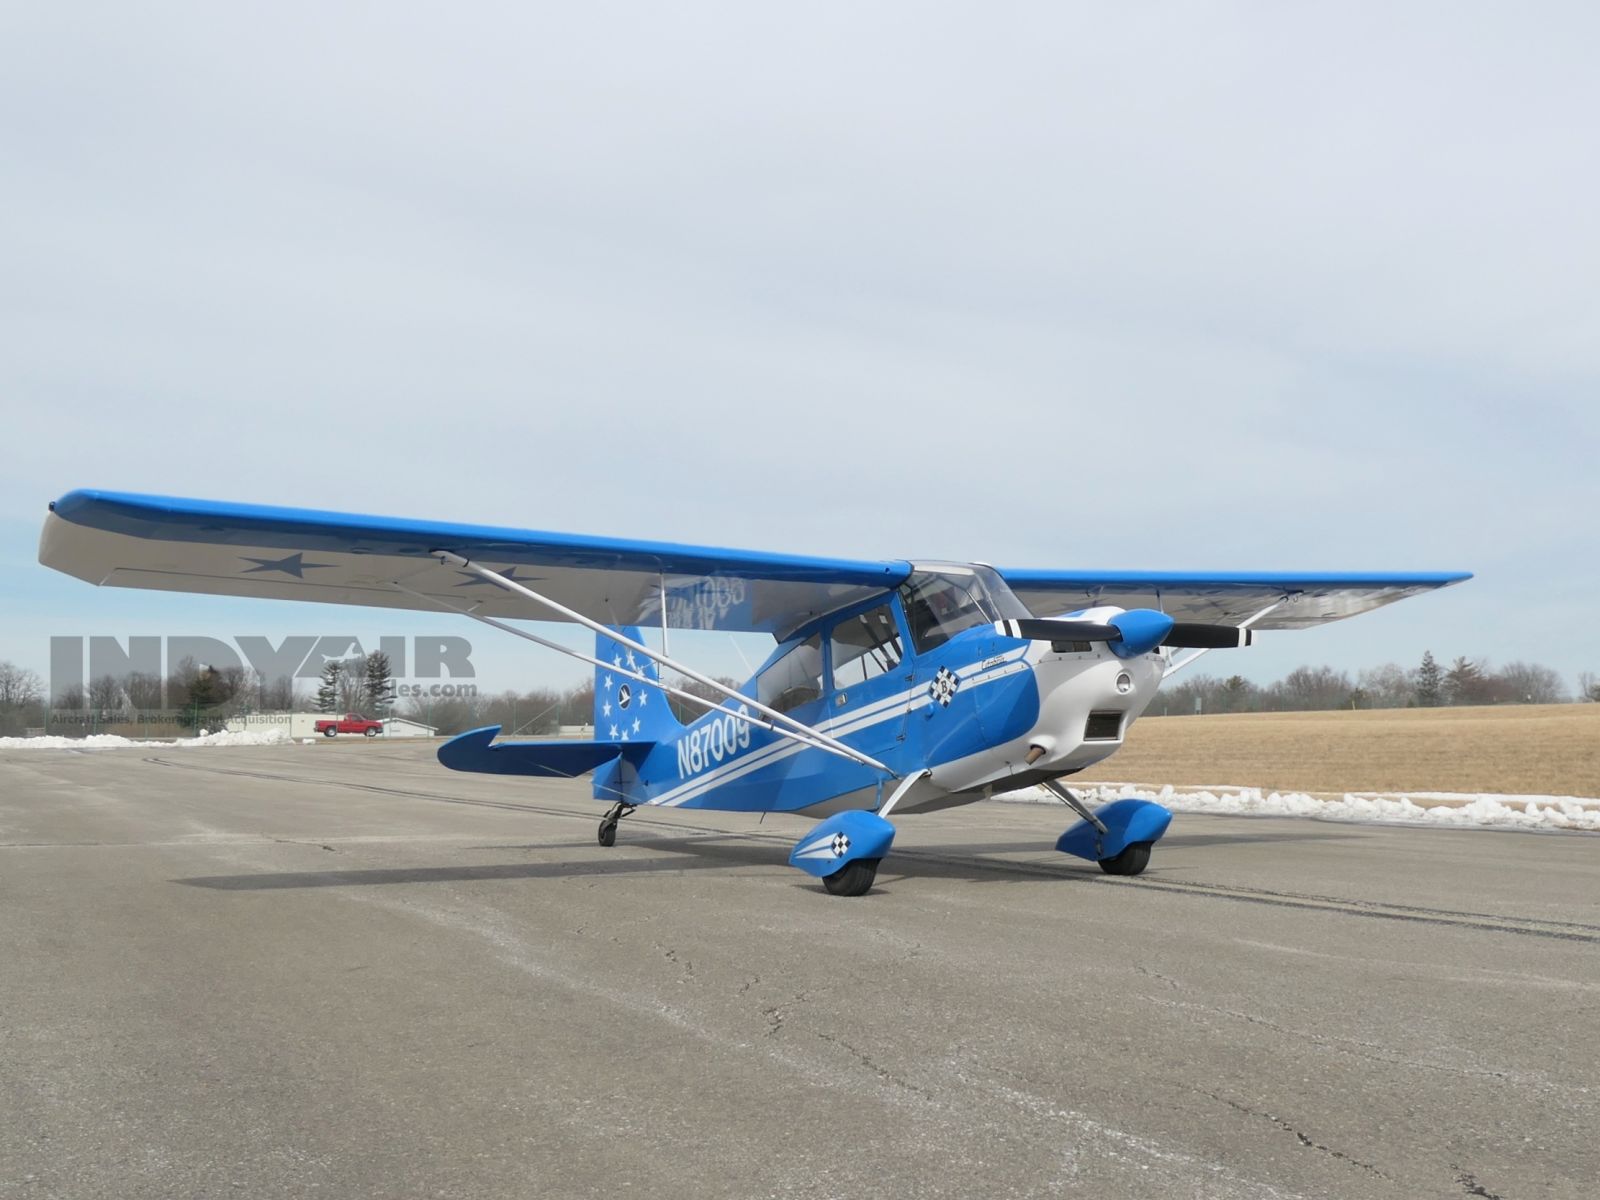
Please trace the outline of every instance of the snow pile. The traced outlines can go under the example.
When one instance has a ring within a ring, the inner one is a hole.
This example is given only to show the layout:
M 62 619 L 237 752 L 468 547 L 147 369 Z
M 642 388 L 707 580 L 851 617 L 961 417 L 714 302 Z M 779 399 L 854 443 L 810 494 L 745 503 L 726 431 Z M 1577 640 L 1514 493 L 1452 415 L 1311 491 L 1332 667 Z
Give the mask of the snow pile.
M 290 740 L 283 729 L 272 729 L 263 731 L 234 732 L 230 731 L 210 732 L 202 729 L 198 736 L 173 740 L 138 740 L 116 735 L 98 734 L 75 738 L 57 736 L 17 737 L 0 738 L 0 750 L 24 749 L 67 750 L 138 748 L 160 747 L 167 748 L 184 748 L 208 746 L 259 746 L 286 743 Z
M 1600 832 L 1600 800 L 1572 797 L 1442 793 L 1347 793 L 1339 797 L 1225 786 L 1157 788 L 1132 784 L 1099 784 L 1073 788 L 1080 797 L 1093 806 L 1128 797 L 1154 800 L 1175 812 L 1257 816 L 1296 816 L 1335 821 L 1465 827 L 1586 830 Z M 1027 788 L 1000 798 L 1007 800 L 1060 803 L 1043 788 Z

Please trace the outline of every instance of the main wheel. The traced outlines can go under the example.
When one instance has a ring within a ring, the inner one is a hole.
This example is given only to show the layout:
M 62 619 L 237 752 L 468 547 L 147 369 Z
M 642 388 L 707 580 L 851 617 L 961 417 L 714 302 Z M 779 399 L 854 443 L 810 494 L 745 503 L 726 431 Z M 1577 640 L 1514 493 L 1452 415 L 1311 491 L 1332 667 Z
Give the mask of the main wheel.
M 599 844 L 604 847 L 611 847 L 615 844 L 617 833 L 617 822 L 609 820 L 604 820 L 599 824 L 598 839 Z
M 862 896 L 872 887 L 880 860 L 876 858 L 857 859 L 822 879 L 829 893 L 837 896 L 856 897 Z
M 1148 842 L 1132 843 L 1116 856 L 1099 860 L 1099 865 L 1106 874 L 1124 876 L 1135 876 L 1144 871 L 1150 859 L 1152 844 Z

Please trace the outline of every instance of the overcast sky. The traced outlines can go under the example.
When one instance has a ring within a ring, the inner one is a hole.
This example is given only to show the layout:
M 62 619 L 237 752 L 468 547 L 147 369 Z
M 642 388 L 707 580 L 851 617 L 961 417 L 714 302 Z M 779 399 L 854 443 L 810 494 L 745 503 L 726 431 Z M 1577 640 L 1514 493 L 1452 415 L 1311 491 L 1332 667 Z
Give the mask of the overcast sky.
M 45 672 L 50 634 L 415 633 L 455 627 L 423 616 L 94 589 L 36 565 L 37 531 L 50 498 L 86 486 L 846 556 L 975 558 L 1018 567 L 1473 571 L 1471 584 L 1206 663 L 1267 680 L 1305 661 L 1346 668 L 1464 654 L 1598 672 L 1596 513 L 1600 511 L 1600 72 L 1600 9 L 1581 4 L 765 5 L 77 4 L 0 6 L 0 445 L 0 656 Z M 471 629 L 479 672 L 493 687 L 569 681 L 582 670 Z

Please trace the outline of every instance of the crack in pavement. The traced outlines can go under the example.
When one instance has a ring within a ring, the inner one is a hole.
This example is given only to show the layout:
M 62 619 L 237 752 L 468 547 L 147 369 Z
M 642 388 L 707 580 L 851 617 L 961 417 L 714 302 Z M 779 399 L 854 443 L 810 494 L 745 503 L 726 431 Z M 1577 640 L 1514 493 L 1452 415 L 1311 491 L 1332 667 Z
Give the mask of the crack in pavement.
M 1207 1097 L 1225 1105 L 1243 1114 L 1266 1120 L 1295 1137 L 1301 1146 L 1319 1151 L 1341 1161 L 1358 1167 L 1388 1182 L 1397 1182 L 1393 1178 L 1371 1163 L 1356 1158 L 1344 1152 L 1328 1146 L 1313 1139 L 1289 1122 L 1273 1114 L 1256 1110 L 1238 1102 L 1211 1092 L 1200 1092 Z

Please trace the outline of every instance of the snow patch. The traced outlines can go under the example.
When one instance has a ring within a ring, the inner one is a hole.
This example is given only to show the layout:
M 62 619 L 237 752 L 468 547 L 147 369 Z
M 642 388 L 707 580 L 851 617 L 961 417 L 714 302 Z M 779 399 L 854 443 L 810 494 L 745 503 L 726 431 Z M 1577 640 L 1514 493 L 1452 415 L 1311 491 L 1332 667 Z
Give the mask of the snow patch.
M 1086 785 L 1072 789 L 1083 801 L 1097 805 L 1124 798 L 1152 799 L 1175 812 L 1257 816 L 1291 816 L 1333 821 L 1457 827 L 1485 827 L 1600 831 L 1600 800 L 1560 796 L 1444 793 L 1345 793 L 1342 797 L 1225 786 L 1183 787 L 1111 783 Z M 996 798 L 1019 802 L 1060 803 L 1043 788 L 1032 787 Z
M 132 739 L 117 735 L 99 734 L 76 738 L 56 736 L 44 736 L 21 738 L 11 737 L 0 738 L 0 750 L 28 749 L 37 750 L 94 750 L 159 747 L 168 748 L 184 748 L 214 746 L 260 746 L 289 743 L 287 733 L 279 728 L 262 731 L 238 732 L 201 730 L 197 736 L 172 740 L 148 740 Z

